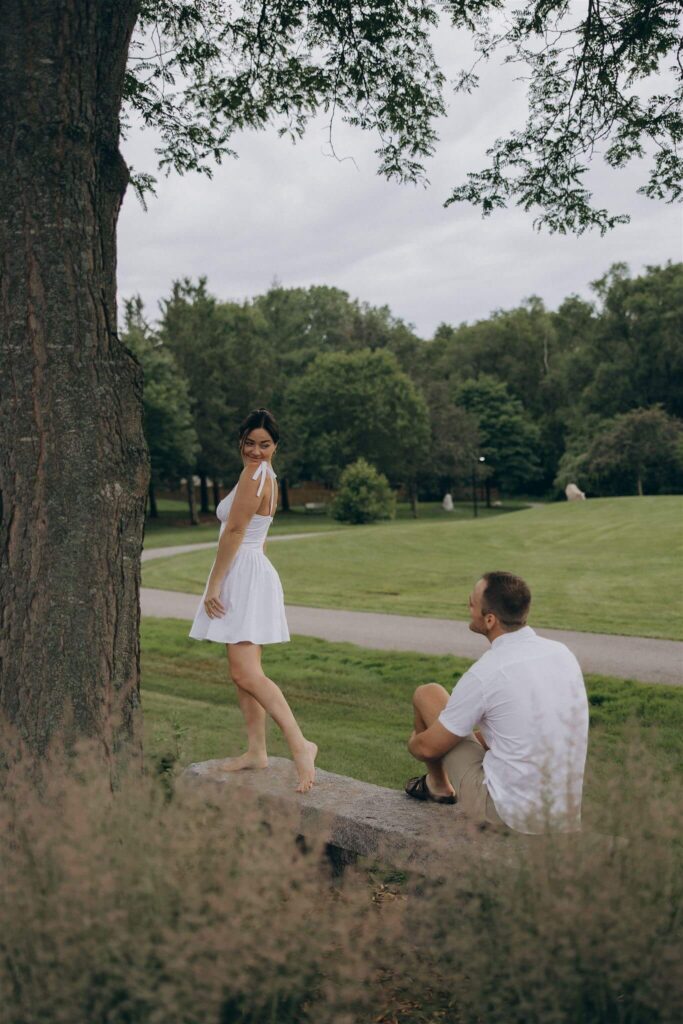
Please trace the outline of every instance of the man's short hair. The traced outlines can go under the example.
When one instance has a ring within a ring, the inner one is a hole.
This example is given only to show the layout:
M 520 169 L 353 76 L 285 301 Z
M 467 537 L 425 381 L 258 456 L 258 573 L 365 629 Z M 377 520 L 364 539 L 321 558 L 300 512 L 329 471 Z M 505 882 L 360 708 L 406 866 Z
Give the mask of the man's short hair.
M 484 615 L 492 613 L 496 616 L 501 624 L 509 630 L 513 630 L 523 627 L 526 623 L 531 601 L 531 594 L 528 586 L 523 579 L 511 573 L 500 571 L 486 572 L 482 577 L 486 584 L 482 597 L 482 611 Z

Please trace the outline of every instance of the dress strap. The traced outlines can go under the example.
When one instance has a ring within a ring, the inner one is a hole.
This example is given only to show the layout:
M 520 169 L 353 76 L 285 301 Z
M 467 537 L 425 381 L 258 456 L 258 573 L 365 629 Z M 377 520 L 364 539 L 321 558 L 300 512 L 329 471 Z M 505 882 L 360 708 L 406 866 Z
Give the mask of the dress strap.
M 275 473 L 270 464 L 265 461 L 261 461 L 252 477 L 253 480 L 261 478 L 257 489 L 257 497 L 261 497 L 266 478 L 269 476 L 272 482 L 270 509 L 270 515 L 272 516 L 274 512 L 274 505 L 275 489 L 274 482 L 277 478 Z

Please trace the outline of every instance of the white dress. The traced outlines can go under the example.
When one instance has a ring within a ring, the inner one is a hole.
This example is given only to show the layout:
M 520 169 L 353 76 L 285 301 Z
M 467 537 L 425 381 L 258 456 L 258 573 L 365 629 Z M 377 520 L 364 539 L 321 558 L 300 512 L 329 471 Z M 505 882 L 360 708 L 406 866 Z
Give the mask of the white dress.
M 204 606 L 208 580 L 189 634 L 191 638 L 226 643 L 249 641 L 258 645 L 290 641 L 290 637 L 285 614 L 283 589 L 277 571 L 264 553 L 263 546 L 273 519 L 274 505 L 274 482 L 276 475 L 268 463 L 262 461 L 251 479 L 260 478 L 257 496 L 262 494 L 266 477 L 270 476 L 273 483 L 270 516 L 255 514 L 247 526 L 243 539 L 230 568 L 221 585 L 220 600 L 225 610 L 223 617 L 209 617 Z M 221 523 L 219 538 L 225 530 L 236 487 L 217 505 L 216 514 Z

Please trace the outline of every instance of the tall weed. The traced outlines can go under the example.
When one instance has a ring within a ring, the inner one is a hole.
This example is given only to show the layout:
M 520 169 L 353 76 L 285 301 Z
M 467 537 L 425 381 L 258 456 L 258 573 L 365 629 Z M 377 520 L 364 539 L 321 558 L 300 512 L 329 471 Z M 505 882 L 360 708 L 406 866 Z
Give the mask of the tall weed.
M 678 779 L 662 779 L 634 738 L 627 761 L 601 782 L 586 816 L 603 834 L 523 839 L 511 836 L 501 856 L 471 858 L 438 880 L 413 878 L 373 889 L 364 870 L 351 870 L 335 885 L 323 868 L 321 843 L 296 843 L 298 821 L 283 813 L 269 816 L 221 786 L 189 786 L 129 767 L 113 789 L 93 746 L 84 742 L 70 759 L 57 741 L 37 767 L 20 751 L 14 736 L 6 741 L 0 802 L 0 1024 L 391 1024 L 483 1024 L 678 1024 L 683 1018 L 682 938 L 683 856 L 683 797 Z

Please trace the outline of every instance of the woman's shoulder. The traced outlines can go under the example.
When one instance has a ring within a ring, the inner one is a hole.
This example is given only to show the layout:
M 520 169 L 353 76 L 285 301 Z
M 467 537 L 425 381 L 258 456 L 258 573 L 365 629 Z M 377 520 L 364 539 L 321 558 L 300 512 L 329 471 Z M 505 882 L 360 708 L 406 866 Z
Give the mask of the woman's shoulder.
M 270 475 L 262 469 L 263 463 L 256 466 L 244 466 L 240 474 L 234 489 L 239 491 L 241 494 L 253 492 L 252 491 L 256 492 L 261 488 L 264 477 Z

